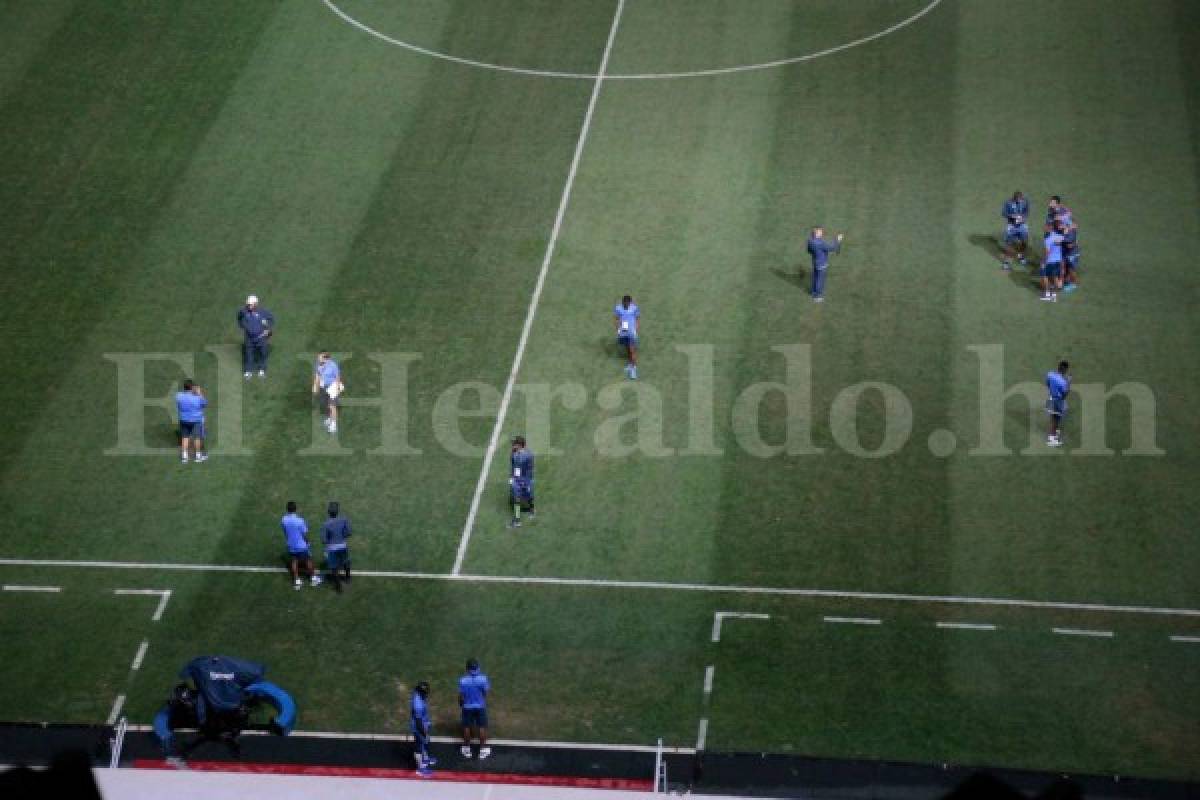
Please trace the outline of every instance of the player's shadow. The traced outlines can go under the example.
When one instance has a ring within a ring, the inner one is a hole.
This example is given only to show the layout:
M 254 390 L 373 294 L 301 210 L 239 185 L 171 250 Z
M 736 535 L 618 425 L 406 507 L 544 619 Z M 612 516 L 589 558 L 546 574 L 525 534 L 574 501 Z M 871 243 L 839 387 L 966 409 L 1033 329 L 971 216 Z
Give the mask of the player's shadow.
M 1007 272 L 1008 279 L 1018 288 L 1033 292 L 1040 292 L 1040 282 L 1037 275 L 1038 263 L 1037 257 L 1027 250 L 1026 254 L 1027 264 L 1023 266 L 1015 262 L 1012 270 Z M 1003 249 L 1000 239 L 994 234 L 969 234 L 968 241 L 973 245 L 985 251 L 995 262 L 998 268 L 1003 264 Z
M 798 266 L 792 269 L 786 269 L 779 267 L 772 267 L 771 272 L 785 282 L 799 288 L 803 289 L 807 286 L 808 272 L 803 266 Z

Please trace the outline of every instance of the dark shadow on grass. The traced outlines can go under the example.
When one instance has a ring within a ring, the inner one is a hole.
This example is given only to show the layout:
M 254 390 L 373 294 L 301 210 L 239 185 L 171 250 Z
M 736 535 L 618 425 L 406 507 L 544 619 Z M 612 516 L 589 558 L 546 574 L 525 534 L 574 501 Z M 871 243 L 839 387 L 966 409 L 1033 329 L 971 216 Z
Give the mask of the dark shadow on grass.
M 1008 279 L 1018 288 L 1036 293 L 1040 292 L 1040 284 L 1037 278 L 1038 258 L 1026 249 L 1027 262 L 1024 266 L 1014 262 L 1013 269 L 1007 272 Z M 985 251 L 989 256 L 995 260 L 998 267 L 1003 263 L 1003 248 L 999 237 L 993 234 L 970 234 L 967 238 L 971 244 Z
M 772 267 L 771 272 L 785 282 L 801 289 L 806 287 L 808 274 L 804 267 L 799 265 L 794 269 L 786 269 L 779 267 Z

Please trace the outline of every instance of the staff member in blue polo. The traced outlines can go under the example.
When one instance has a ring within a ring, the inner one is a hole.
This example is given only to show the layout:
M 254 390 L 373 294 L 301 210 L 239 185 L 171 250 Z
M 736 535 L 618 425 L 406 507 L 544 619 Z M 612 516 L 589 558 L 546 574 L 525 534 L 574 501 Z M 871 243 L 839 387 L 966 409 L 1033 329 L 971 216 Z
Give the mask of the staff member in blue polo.
M 481 670 L 477 659 L 471 658 L 466 663 L 466 672 L 459 680 L 459 702 L 462 714 L 463 742 L 460 753 L 466 758 L 472 758 L 472 733 L 477 732 L 480 745 L 479 759 L 487 759 L 491 754 L 491 748 L 486 744 L 488 720 L 486 704 L 491 682 Z
M 304 519 L 298 515 L 296 502 L 290 500 L 286 506 L 287 513 L 281 518 L 281 525 L 284 535 L 289 558 L 289 566 L 295 589 L 301 590 L 303 583 L 298 570 L 302 562 L 310 577 L 311 585 L 316 588 L 322 581 L 314 567 L 308 540 L 308 527 Z
M 207 405 L 207 400 L 201 388 L 189 379 L 184 381 L 181 391 L 176 394 L 176 401 L 180 427 L 181 449 L 181 459 L 184 464 L 189 463 L 189 442 L 193 445 L 196 463 L 207 461 L 207 455 L 204 449 L 204 410 Z
M 265 378 L 269 349 L 268 342 L 273 333 L 275 321 L 273 314 L 269 311 L 260 307 L 258 298 L 254 295 L 247 296 L 246 305 L 238 311 L 237 321 L 244 334 L 243 359 L 244 378 L 250 379 L 255 370 L 260 378 Z
M 340 515 L 340 504 L 335 501 L 330 501 L 327 508 L 328 518 L 325 522 L 322 531 L 327 563 L 334 588 L 338 593 L 342 593 L 342 580 L 351 581 L 350 560 L 348 540 L 352 533 L 350 522 L 346 517 Z
M 813 275 L 812 280 L 812 293 L 813 301 L 818 303 L 823 302 L 826 273 L 829 263 L 829 254 L 840 252 L 840 247 L 844 239 L 844 234 L 837 234 L 833 243 L 827 242 L 824 238 L 824 229 L 820 226 L 815 226 L 812 231 L 807 243 L 807 249 L 812 258 Z

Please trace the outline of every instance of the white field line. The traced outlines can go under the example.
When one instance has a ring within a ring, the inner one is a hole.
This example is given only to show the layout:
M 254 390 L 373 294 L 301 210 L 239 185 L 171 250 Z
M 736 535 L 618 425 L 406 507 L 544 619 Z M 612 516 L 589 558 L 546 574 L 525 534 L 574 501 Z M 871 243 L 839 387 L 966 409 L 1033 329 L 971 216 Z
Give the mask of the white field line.
M 771 615 L 760 613 L 725 611 L 718 611 L 714 613 L 714 619 L 711 637 L 711 641 L 715 643 L 720 642 L 723 620 L 727 618 L 738 619 L 769 620 Z
M 997 626 L 993 624 L 971 623 L 951 622 L 942 622 L 940 621 L 936 623 L 936 627 L 942 629 L 957 629 L 970 630 L 993 631 L 997 629 Z
M 452 574 L 457 575 L 461 572 L 482 496 L 506 417 L 518 373 L 521 366 L 541 296 L 554 254 L 581 160 L 623 11 L 625 0 L 618 1 L 598 72 L 594 79 L 592 91 L 549 239 L 498 411 L 495 425 L 491 435 L 452 569 Z
M 120 716 L 120 713 L 126 700 L 126 696 L 123 694 L 119 694 L 115 700 L 107 720 L 107 725 L 115 725 Z
M 620 752 L 656 753 L 659 748 L 651 745 L 576 742 L 493 738 L 489 736 L 489 744 L 497 746 L 525 747 L 583 751 L 590 750 Z M 289 734 L 290 737 L 312 738 L 333 740 L 407 742 L 413 741 L 411 734 L 382 734 L 347 732 L 309 731 L 297 730 Z M 693 748 L 686 747 L 664 746 L 663 753 L 689 755 L 695 752 Z M 433 736 L 430 740 L 438 743 L 461 744 L 461 736 Z M 152 732 L 152 726 L 130 724 L 129 731 Z M 244 735 L 273 735 L 266 731 L 248 730 Z
M 660 80 L 723 75 L 774 68 L 813 60 L 866 44 L 889 35 L 917 21 L 936 8 L 943 0 L 930 0 L 926 6 L 911 16 L 887 28 L 859 39 L 809 54 L 760 63 L 692 71 L 660 73 L 620 74 L 604 75 L 607 80 Z M 323 0 L 326 7 L 348 24 L 391 45 L 427 56 L 471 67 L 534 77 L 591 80 L 600 76 L 590 74 L 524 68 L 473 60 L 422 47 L 385 34 L 357 20 L 339 8 L 333 0 Z
M 760 587 L 740 585 L 719 585 L 676 582 L 463 574 L 375 570 L 355 570 L 355 576 L 395 579 L 614 589 L 693 592 L 718 594 L 841 599 L 911 603 L 1040 609 L 1200 618 L 1200 609 L 1056 601 L 1044 601 L 1016 598 L 936 595 L 840 590 L 794 587 Z M 281 567 L 171 563 L 0 558 L 0 566 L 51 567 L 192 572 L 256 573 L 283 576 L 287 572 Z
M 8 585 L 4 585 L 2 590 L 10 592 L 24 592 L 47 593 L 58 593 L 62 591 L 61 587 L 53 586 Z
M 1064 628 L 1052 628 L 1052 632 L 1056 634 L 1102 638 L 1111 638 L 1115 636 L 1114 631 L 1084 629 Z
M 149 646 L 149 640 L 144 639 L 141 643 L 137 651 L 130 668 L 132 672 L 140 669 Z
M 875 618 L 849 617 L 835 616 L 824 616 L 823 621 L 827 623 L 840 624 L 869 625 L 882 625 L 882 620 Z
M 703 693 L 706 700 L 710 697 L 712 692 L 715 672 L 715 665 L 708 665 L 705 670 L 705 675 L 703 685 Z
M 705 747 L 708 725 L 708 718 L 702 718 L 699 723 L 695 751 L 703 751 Z
M 1200 636 L 1173 635 L 1169 637 L 1171 642 L 1186 643 L 1200 643 Z
M 173 590 L 167 589 L 113 589 L 114 594 L 124 596 L 146 596 L 155 595 L 161 597 L 152 618 L 152 621 L 160 621 L 171 596 Z

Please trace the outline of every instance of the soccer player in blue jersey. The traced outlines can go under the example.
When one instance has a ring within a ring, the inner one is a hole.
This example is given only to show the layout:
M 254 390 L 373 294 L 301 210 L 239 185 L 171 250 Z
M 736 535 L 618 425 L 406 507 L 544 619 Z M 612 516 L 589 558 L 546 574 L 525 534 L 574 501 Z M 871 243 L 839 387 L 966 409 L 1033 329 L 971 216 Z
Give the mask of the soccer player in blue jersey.
M 334 435 L 337 431 L 339 397 L 344 388 L 344 384 L 341 379 L 339 366 L 328 352 L 320 352 L 313 372 L 312 393 L 320 396 L 322 411 L 325 415 L 324 425 L 327 431 Z
M 813 227 L 807 243 L 807 249 L 812 259 L 812 293 L 813 301 L 819 303 L 824 302 L 824 289 L 830 254 L 839 252 L 845 234 L 837 234 L 833 243 L 827 242 L 824 238 L 824 230 L 822 226 Z
M 1067 396 L 1070 392 L 1071 380 L 1069 373 L 1069 363 L 1063 359 L 1058 365 L 1057 370 L 1048 372 L 1045 381 L 1048 391 L 1047 411 L 1050 419 L 1047 445 L 1051 447 L 1062 447 L 1061 427 L 1067 411 Z
M 521 526 L 520 516 L 522 509 L 526 508 L 531 519 L 535 517 L 534 496 L 534 455 L 527 447 L 524 436 L 517 436 L 513 438 L 510 456 L 510 502 L 512 506 L 513 516 L 509 523 L 509 528 L 517 528 Z
M 626 376 L 632 380 L 637 380 L 637 349 L 639 344 L 640 308 L 627 293 L 614 308 L 618 346 L 624 349 L 627 356 L 627 363 L 624 369 Z
M 308 540 L 308 527 L 306 521 L 297 514 L 297 504 L 293 501 L 288 501 L 286 508 L 287 513 L 280 519 L 288 552 L 290 569 L 295 589 L 299 590 L 304 585 L 299 573 L 299 568 L 302 562 L 310 577 L 312 587 L 320 586 L 321 579 L 314 567 Z
M 486 674 L 481 671 L 477 659 L 471 658 L 466 663 L 466 673 L 459 678 L 459 702 L 462 713 L 463 743 L 459 752 L 466 758 L 472 758 L 472 733 L 477 731 L 480 744 L 479 759 L 487 759 L 491 754 L 491 748 L 486 744 L 488 720 L 487 709 L 487 698 L 490 691 L 490 682 Z
M 1063 291 L 1072 292 L 1078 288 L 1078 269 L 1080 258 L 1080 250 L 1078 240 L 1078 228 L 1071 219 L 1069 224 L 1064 231 L 1063 252 L 1065 273 Z
M 181 446 L 181 461 L 185 464 L 189 462 L 189 441 L 195 453 L 195 461 L 199 463 L 207 460 L 207 455 L 204 449 L 204 410 L 207 405 L 207 400 L 202 389 L 189 379 L 183 382 L 182 390 L 176 394 L 176 403 L 179 417 Z
M 431 733 L 431 718 L 428 708 L 429 682 L 421 681 L 415 685 L 410 704 L 411 728 L 414 738 L 414 753 L 418 774 L 424 777 L 429 777 L 432 773 L 431 768 L 437 764 L 437 760 L 429 755 L 428 749 Z
M 1016 191 L 1011 198 L 1004 203 L 1002 210 L 1002 216 L 1006 222 L 1003 244 L 1004 254 L 1002 264 L 1003 270 L 1011 270 L 1014 256 L 1023 267 L 1026 263 L 1025 252 L 1027 248 L 1029 233 L 1027 221 L 1029 212 L 1029 203 L 1021 191 Z
M 1062 245 L 1064 237 L 1061 231 L 1061 227 L 1056 225 L 1044 237 L 1045 254 L 1040 273 L 1041 285 L 1043 293 L 1041 299 L 1048 302 L 1057 302 L 1057 289 L 1061 288 L 1062 274 Z

